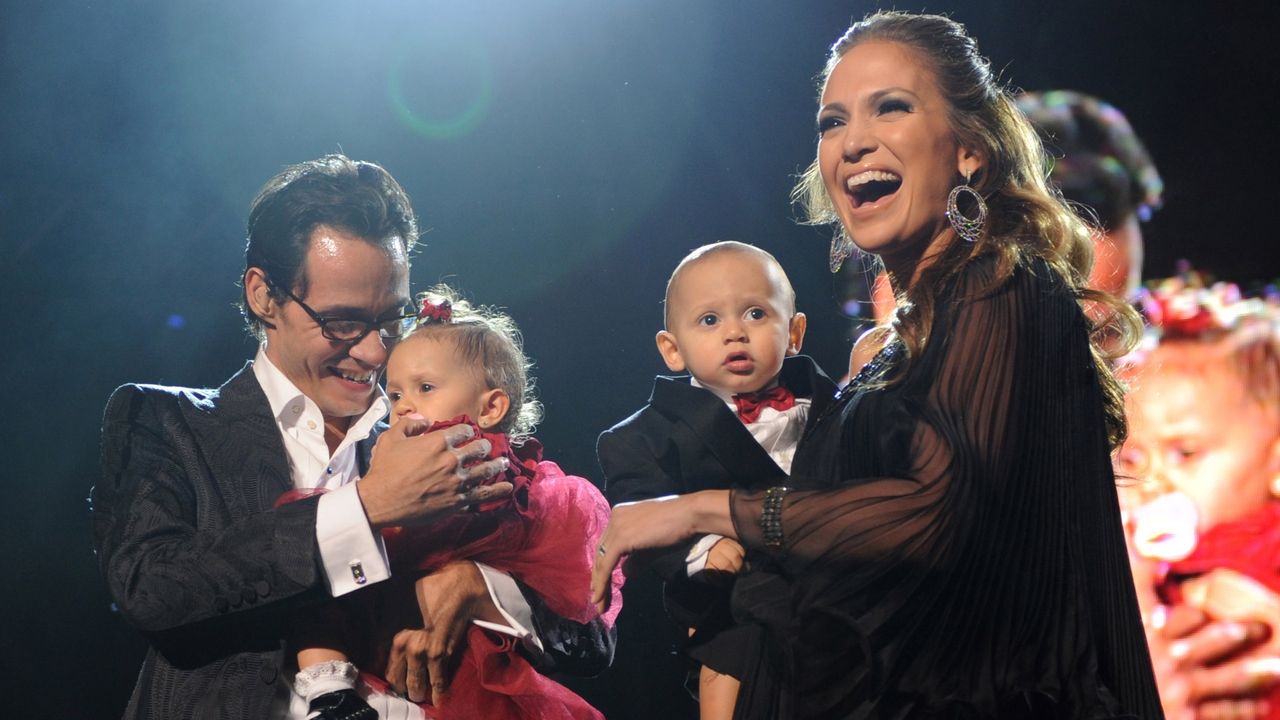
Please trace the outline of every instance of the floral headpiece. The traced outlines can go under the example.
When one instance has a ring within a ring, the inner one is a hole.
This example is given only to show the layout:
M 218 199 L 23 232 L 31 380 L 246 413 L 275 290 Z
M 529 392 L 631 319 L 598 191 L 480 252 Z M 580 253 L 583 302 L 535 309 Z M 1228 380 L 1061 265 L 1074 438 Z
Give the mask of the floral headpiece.
M 1186 261 L 1180 261 L 1178 275 L 1170 278 L 1149 281 L 1137 291 L 1134 302 L 1144 321 L 1145 328 L 1139 343 L 1126 355 L 1117 361 L 1117 366 L 1141 365 L 1162 341 L 1174 339 L 1192 339 L 1214 331 L 1230 332 L 1249 324 L 1280 325 L 1280 293 L 1275 284 L 1268 285 L 1259 293 L 1261 297 L 1245 297 L 1239 286 L 1233 283 L 1215 282 L 1206 274 L 1193 270 Z
M 1119 361 L 1120 365 L 1141 364 L 1164 339 L 1192 339 L 1213 331 L 1232 331 L 1251 323 L 1280 324 L 1280 293 L 1274 284 L 1266 286 L 1259 297 L 1246 297 L 1237 284 L 1213 281 L 1206 274 L 1192 270 L 1184 261 L 1177 276 L 1150 281 L 1138 291 L 1135 302 L 1146 326 L 1142 339 L 1130 353 Z
M 451 302 L 447 299 L 441 299 L 434 303 L 430 297 L 424 297 L 417 318 L 417 325 L 425 325 L 434 323 L 447 324 L 451 322 L 453 313 Z
M 1245 298 L 1237 284 L 1221 282 L 1210 283 L 1208 278 L 1202 273 L 1187 268 L 1177 276 L 1149 283 L 1137 293 L 1139 309 L 1149 328 L 1161 338 L 1193 337 L 1214 329 L 1227 330 L 1233 329 L 1249 318 L 1275 316 L 1280 309 L 1280 297 L 1274 287 L 1267 287 L 1263 297 Z

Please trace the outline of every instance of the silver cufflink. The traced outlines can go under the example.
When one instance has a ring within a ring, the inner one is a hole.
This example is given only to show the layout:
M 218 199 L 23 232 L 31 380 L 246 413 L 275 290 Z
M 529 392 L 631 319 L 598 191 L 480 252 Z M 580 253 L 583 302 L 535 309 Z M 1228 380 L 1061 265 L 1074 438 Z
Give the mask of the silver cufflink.
M 360 561 L 352 561 L 348 564 L 350 569 L 355 583 L 359 585 L 363 585 L 368 581 Z

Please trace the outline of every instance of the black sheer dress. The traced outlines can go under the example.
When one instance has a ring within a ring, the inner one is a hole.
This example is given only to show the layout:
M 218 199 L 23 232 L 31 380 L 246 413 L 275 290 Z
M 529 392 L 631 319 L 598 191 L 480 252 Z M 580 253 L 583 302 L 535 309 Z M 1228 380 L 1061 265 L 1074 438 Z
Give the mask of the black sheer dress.
M 766 549 L 759 524 L 763 492 L 734 491 L 731 503 L 736 530 L 752 554 L 752 570 L 738 581 L 734 599 L 735 615 L 765 627 L 765 644 L 743 681 L 737 718 L 1162 718 L 1122 534 L 1098 380 L 1091 358 L 1085 319 L 1066 285 L 1042 262 L 1018 268 L 1007 282 L 993 290 L 994 260 L 972 262 L 940 297 L 929 344 L 902 380 L 886 388 L 867 383 L 902 362 L 902 347 L 891 343 L 846 390 L 797 451 L 783 513 L 784 545 Z

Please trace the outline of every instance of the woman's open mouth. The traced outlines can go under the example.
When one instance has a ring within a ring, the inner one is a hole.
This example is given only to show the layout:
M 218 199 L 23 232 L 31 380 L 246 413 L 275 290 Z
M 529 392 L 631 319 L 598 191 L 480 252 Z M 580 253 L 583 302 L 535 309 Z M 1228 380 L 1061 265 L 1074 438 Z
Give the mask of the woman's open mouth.
M 877 170 L 868 170 L 852 176 L 846 181 L 846 188 L 852 200 L 852 208 L 874 205 L 881 200 L 896 193 L 902 185 L 902 177 L 892 172 Z

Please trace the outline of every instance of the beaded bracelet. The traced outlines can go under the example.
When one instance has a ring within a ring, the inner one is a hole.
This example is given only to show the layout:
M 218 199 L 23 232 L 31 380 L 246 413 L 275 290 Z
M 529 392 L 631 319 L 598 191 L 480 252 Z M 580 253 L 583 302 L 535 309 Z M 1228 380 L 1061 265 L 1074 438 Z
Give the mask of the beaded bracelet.
M 767 489 L 764 500 L 760 521 L 764 542 L 767 547 L 775 548 L 781 546 L 783 541 L 782 512 L 783 501 L 786 495 L 791 489 L 784 486 L 775 486 Z

